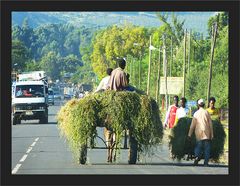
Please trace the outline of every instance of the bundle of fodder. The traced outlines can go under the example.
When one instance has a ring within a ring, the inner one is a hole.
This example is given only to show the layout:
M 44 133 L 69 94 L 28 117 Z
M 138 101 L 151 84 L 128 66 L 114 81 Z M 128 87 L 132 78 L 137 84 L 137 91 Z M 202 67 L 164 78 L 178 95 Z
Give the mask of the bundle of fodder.
M 120 144 L 123 136 L 123 130 L 130 130 L 132 135 L 137 140 L 139 152 L 152 148 L 151 147 L 160 143 L 163 136 L 163 129 L 158 106 L 154 100 L 145 95 L 141 95 L 135 92 L 123 91 L 106 91 L 101 93 L 90 94 L 81 99 L 77 100 L 75 99 L 68 102 L 63 106 L 58 114 L 58 121 L 61 132 L 67 139 L 76 155 L 78 155 L 79 149 L 88 139 L 96 134 L 96 126 L 111 128 L 116 133 L 116 144 Z M 116 146 L 120 149 L 120 145 Z
M 179 119 L 178 123 L 174 126 L 169 137 L 170 139 L 169 146 L 172 156 L 170 156 L 174 159 L 179 159 L 177 160 L 183 159 L 185 155 L 189 155 L 190 157 L 194 157 L 194 150 L 196 143 L 196 138 L 194 132 L 193 134 L 190 141 L 187 140 L 187 138 L 192 119 L 193 118 L 186 117 L 184 118 Z M 211 142 L 211 148 L 210 157 L 213 161 L 218 162 L 220 158 L 224 151 L 224 143 L 226 135 L 223 126 L 220 122 L 219 120 L 212 120 L 214 137 L 212 141 Z

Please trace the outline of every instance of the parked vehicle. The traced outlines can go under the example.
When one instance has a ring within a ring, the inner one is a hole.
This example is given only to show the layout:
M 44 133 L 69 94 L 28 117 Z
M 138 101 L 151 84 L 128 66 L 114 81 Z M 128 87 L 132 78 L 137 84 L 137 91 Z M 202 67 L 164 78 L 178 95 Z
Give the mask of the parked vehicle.
M 59 91 L 55 91 L 53 92 L 54 94 L 54 99 L 57 100 L 61 100 L 61 95 Z
M 74 93 L 74 89 L 71 87 L 64 87 L 64 99 L 68 99 L 66 100 L 73 98 Z
M 52 105 L 54 105 L 54 93 L 52 89 L 48 89 L 48 103 Z
M 25 73 L 23 74 L 19 74 L 19 80 L 15 83 L 13 84 L 12 89 L 12 118 L 13 125 L 20 124 L 22 119 L 23 120 L 39 119 L 41 123 L 48 123 L 48 85 L 46 79 L 46 77 L 44 71 L 34 71 L 32 72 Z

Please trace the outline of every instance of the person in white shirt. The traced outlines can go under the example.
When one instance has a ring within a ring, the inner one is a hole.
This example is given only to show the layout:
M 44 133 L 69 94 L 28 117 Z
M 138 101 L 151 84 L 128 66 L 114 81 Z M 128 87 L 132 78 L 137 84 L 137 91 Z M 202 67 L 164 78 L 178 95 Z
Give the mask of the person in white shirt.
M 97 88 L 95 92 L 103 91 L 106 90 L 107 86 L 108 86 L 108 82 L 110 78 L 111 72 L 114 70 L 111 68 L 107 68 L 107 72 L 106 70 L 107 74 L 107 76 L 102 79 Z
M 179 119 L 187 116 L 189 110 L 186 108 L 186 103 L 187 101 L 185 97 L 182 97 L 180 100 L 180 108 L 178 108 L 176 112 L 176 116 L 175 120 L 174 125 L 176 125 Z

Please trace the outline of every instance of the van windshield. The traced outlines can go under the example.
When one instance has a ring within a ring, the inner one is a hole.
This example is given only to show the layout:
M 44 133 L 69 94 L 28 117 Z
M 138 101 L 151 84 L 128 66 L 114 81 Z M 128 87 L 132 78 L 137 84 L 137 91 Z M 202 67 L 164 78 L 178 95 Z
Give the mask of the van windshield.
M 48 93 L 48 95 L 54 95 L 52 90 L 49 90 Z
M 19 85 L 17 86 L 16 87 L 15 96 L 18 97 L 44 97 L 44 86 L 42 85 Z

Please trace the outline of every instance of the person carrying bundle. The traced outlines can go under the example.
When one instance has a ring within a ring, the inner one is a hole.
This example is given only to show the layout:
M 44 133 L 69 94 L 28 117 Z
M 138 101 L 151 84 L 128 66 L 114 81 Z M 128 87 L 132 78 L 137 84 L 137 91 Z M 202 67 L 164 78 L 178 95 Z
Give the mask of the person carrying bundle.
M 215 107 L 215 105 L 216 99 L 213 97 L 211 97 L 210 99 L 209 97 L 208 108 L 206 109 L 210 115 L 212 119 L 216 119 L 220 120 L 220 114 L 219 109 Z
M 211 140 L 213 139 L 213 130 L 212 121 L 210 115 L 204 108 L 204 101 L 203 99 L 199 99 L 198 102 L 199 110 L 198 110 L 194 113 L 193 117 L 188 134 L 188 139 L 190 142 L 192 133 L 195 132 L 196 140 L 196 145 L 194 150 L 195 156 L 194 165 L 197 165 L 200 160 L 201 160 L 202 150 L 203 148 L 204 150 L 204 166 L 208 166 L 208 164 L 210 156 Z
M 176 116 L 174 124 L 174 126 L 176 125 L 179 119 L 187 116 L 189 110 L 186 108 L 186 103 L 187 101 L 185 97 L 182 97 L 180 100 L 180 108 L 178 108 L 176 112 Z
M 177 109 L 179 108 L 178 105 L 178 103 L 179 99 L 177 95 L 175 95 L 173 99 L 174 103 L 174 104 L 170 106 L 166 114 L 164 125 L 165 129 L 168 125 L 170 127 L 168 128 L 173 128 L 175 121 Z

